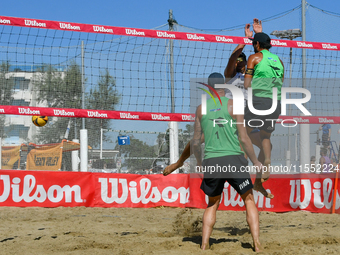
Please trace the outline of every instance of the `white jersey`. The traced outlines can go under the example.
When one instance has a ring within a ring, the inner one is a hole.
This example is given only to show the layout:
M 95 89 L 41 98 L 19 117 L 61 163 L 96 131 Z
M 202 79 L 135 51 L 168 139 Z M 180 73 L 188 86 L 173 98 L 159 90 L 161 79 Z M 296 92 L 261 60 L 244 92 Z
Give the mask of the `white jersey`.
M 244 106 L 246 106 L 248 97 L 248 92 L 246 88 L 244 86 L 244 74 L 238 72 L 234 77 L 227 82 L 227 84 L 230 84 L 235 86 L 241 89 L 243 93 L 244 97 Z M 231 92 L 229 89 L 225 89 L 225 97 L 230 98 L 228 99 L 233 99 L 233 97 Z

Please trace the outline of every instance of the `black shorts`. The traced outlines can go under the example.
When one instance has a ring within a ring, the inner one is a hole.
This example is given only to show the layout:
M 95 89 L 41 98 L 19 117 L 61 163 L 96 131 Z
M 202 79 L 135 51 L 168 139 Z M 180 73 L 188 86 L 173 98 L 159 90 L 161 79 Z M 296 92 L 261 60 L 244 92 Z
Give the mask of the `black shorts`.
M 257 128 L 260 130 L 263 130 L 269 133 L 271 133 L 275 130 L 276 120 L 280 116 L 281 112 L 281 104 L 279 100 L 277 102 L 277 107 L 274 112 L 269 115 L 265 115 L 263 116 L 254 114 L 249 110 L 248 105 L 246 106 L 245 111 L 244 119 L 246 120 L 246 124 L 248 127 Z M 257 110 L 267 110 L 271 108 L 272 104 L 272 99 L 270 98 L 259 97 L 253 96 L 253 107 Z M 275 119 L 275 121 L 271 120 Z
M 240 167 L 247 167 L 248 163 L 247 159 L 242 155 L 233 155 L 229 156 L 220 157 L 205 159 L 202 164 L 204 173 L 204 177 L 200 188 L 204 191 L 204 193 L 210 197 L 221 195 L 226 181 L 241 195 L 242 195 L 254 187 L 253 186 L 248 169 L 242 168 Z M 221 167 L 219 172 L 215 171 L 214 173 L 207 171 L 208 167 L 215 167 L 215 170 L 217 170 L 217 165 Z M 222 171 L 223 166 L 227 171 Z M 239 171 L 243 169 L 243 172 Z
M 329 138 L 329 134 L 327 132 L 326 134 L 322 134 L 322 144 L 324 147 L 328 147 L 330 143 L 328 139 Z

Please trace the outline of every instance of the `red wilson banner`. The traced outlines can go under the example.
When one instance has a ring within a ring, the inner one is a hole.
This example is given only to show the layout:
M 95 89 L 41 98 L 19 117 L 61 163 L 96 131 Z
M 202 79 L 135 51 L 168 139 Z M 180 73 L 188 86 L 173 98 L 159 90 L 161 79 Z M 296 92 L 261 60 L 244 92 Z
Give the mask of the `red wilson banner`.
M 195 115 L 187 113 L 164 113 L 142 112 L 111 111 L 103 110 L 78 109 L 68 108 L 58 108 L 36 107 L 28 107 L 16 106 L 0 105 L 0 114 L 27 115 L 31 116 L 34 115 L 45 116 L 66 117 L 89 118 L 114 119 L 133 120 L 162 121 L 191 122 L 195 120 Z M 332 124 L 340 124 L 340 117 L 304 116 L 280 116 L 277 123 L 281 123 L 281 125 L 292 124 L 323 124 L 327 123 Z
M 206 208 L 208 199 L 200 189 L 202 175 L 173 174 L 165 177 L 161 175 L 143 175 L 69 172 L 30 171 L 12 170 L 0 170 L 0 206 L 30 207 L 34 206 L 45 207 L 57 207 L 61 206 L 68 207 L 84 206 L 89 207 L 139 207 L 146 208 L 160 206 Z M 299 174 L 294 175 L 277 175 L 264 184 L 266 189 L 276 196 L 272 199 L 268 199 L 258 192 L 254 191 L 254 196 L 258 209 L 262 211 L 282 212 L 303 210 L 321 213 L 330 213 L 332 208 L 334 193 L 334 180 L 335 174 Z M 243 200 L 227 182 L 223 191 L 219 210 L 245 210 Z M 340 198 L 339 194 L 340 182 L 337 186 L 335 212 L 340 214 Z
M 144 37 L 167 39 L 209 42 L 237 44 L 252 44 L 251 39 L 244 37 L 229 36 L 223 35 L 217 35 L 193 33 L 167 31 L 144 29 L 119 27 L 87 24 L 68 22 L 52 21 L 36 19 L 21 18 L 2 16 L 0 16 L 0 25 L 4 25 L 25 27 L 45 29 L 51 29 L 69 31 L 82 32 L 97 33 Z M 278 47 L 305 48 L 310 49 L 333 50 L 340 50 L 340 44 L 332 43 L 313 42 L 285 40 L 271 40 L 271 45 Z

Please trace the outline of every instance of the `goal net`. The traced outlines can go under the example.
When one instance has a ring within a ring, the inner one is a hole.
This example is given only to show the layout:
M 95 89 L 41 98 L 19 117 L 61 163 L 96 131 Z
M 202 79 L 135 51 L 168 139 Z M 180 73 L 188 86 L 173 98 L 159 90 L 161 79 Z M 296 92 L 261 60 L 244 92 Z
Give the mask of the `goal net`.
M 88 129 L 89 166 L 113 172 L 117 169 L 134 172 L 156 170 L 169 163 L 169 121 L 179 122 L 178 142 L 179 154 L 183 150 L 192 133 L 192 128 L 189 124 L 194 118 L 190 80 L 194 78 L 206 79 L 212 72 L 223 72 L 231 54 L 237 44 L 247 44 L 244 52 L 248 57 L 252 52 L 251 41 L 247 38 L 242 37 L 191 32 L 166 31 L 165 27 L 153 30 L 84 24 L 0 16 L 0 82 L 1 86 L 0 103 L 0 135 L 3 147 L 3 164 L 10 162 L 8 169 L 25 168 L 29 145 L 36 151 L 40 145 L 58 144 L 65 140 L 79 142 L 79 131 L 84 128 Z M 321 143 L 321 131 L 318 131 L 321 124 L 331 124 L 334 143 L 334 157 L 337 157 L 339 113 L 340 108 L 338 78 L 340 44 L 282 40 L 272 39 L 272 51 L 281 58 L 285 66 L 285 87 L 304 87 L 311 92 L 311 99 L 304 106 L 311 112 L 313 116 L 300 116 L 301 112 L 297 107 L 291 106 L 287 118 L 293 118 L 300 124 L 309 124 L 311 132 L 309 145 L 310 154 L 315 156 L 316 146 Z M 297 164 L 300 160 L 300 132 L 297 126 L 288 133 L 287 129 L 278 124 L 271 143 L 275 144 L 272 157 L 275 164 L 287 164 L 287 150 L 291 152 L 290 161 Z M 73 144 L 61 152 L 63 156 L 61 170 L 71 170 L 71 154 L 80 148 Z M 43 127 L 37 127 L 31 122 L 32 115 L 48 116 L 50 121 Z M 303 83 L 302 49 L 306 50 L 306 78 Z M 119 139 L 123 136 L 128 136 L 131 145 L 118 144 Z M 7 152 L 12 150 L 17 155 L 15 159 Z M 300 98 L 302 95 L 292 93 L 291 98 Z M 46 150 L 51 148 L 45 145 Z

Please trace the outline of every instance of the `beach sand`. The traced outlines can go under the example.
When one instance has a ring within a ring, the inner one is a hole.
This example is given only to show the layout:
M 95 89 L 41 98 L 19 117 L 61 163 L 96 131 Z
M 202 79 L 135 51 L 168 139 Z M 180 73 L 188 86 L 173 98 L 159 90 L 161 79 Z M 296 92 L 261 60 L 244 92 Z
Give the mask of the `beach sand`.
M 201 233 L 203 209 L 189 209 L 162 207 L 158 208 L 90 208 L 80 207 L 36 208 L 0 207 L 0 254 L 127 254 L 254 254 L 252 247 L 252 242 L 245 216 L 245 212 L 223 211 L 217 211 L 217 220 L 210 241 L 212 245 L 210 250 L 200 251 Z M 260 239 L 266 254 L 340 254 L 340 215 L 318 214 L 300 211 L 284 213 L 260 212 Z

